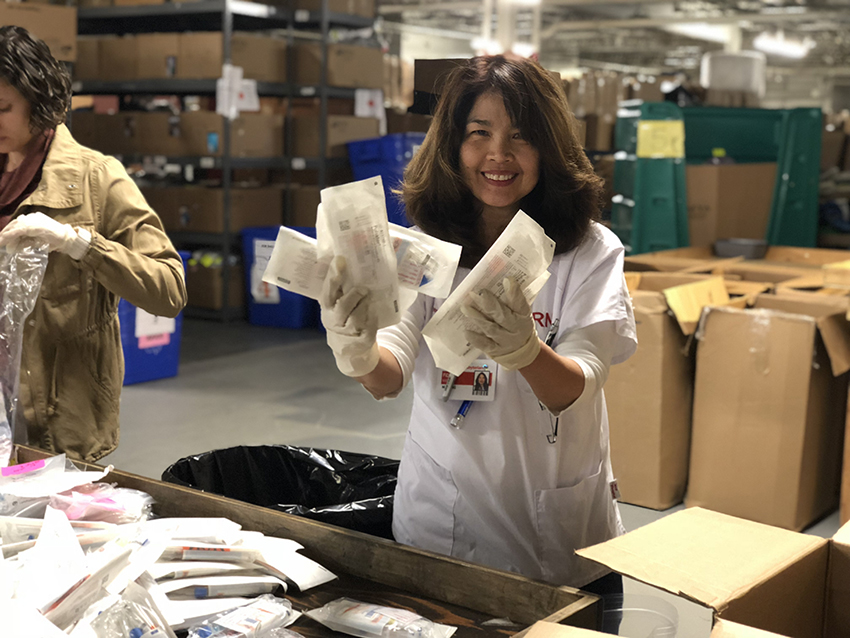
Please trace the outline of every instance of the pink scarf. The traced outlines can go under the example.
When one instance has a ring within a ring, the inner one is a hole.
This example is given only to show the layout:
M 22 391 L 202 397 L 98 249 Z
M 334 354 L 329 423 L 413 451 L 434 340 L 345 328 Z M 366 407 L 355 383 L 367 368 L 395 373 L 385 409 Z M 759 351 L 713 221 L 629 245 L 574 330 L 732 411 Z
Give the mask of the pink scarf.
M 31 149 L 21 164 L 15 170 L 6 172 L 5 168 L 8 158 L 6 154 L 0 154 L 0 166 L 3 172 L 0 176 L 0 231 L 8 224 L 12 215 L 23 200 L 35 190 L 41 178 L 41 170 L 55 133 L 54 129 L 49 129 L 37 137 Z

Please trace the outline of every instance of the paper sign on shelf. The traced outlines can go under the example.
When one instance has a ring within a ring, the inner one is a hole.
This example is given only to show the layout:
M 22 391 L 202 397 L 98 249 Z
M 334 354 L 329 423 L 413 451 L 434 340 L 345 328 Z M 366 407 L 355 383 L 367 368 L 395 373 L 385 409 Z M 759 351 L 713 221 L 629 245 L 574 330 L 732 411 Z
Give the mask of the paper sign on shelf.
M 651 120 L 649 121 L 640 121 L 638 125 L 636 154 L 638 158 L 650 158 L 654 159 L 673 158 L 684 158 L 685 154 L 684 143 L 685 133 L 683 120 Z

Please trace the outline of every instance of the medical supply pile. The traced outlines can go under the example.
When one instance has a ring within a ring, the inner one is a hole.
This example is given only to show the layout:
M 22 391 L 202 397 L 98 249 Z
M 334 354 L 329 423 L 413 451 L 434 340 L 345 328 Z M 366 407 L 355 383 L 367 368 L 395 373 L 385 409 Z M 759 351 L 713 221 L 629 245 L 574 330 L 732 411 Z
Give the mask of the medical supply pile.
M 299 552 L 304 547 L 294 541 L 245 530 L 227 518 L 154 518 L 152 497 L 137 490 L 117 487 L 105 482 L 112 467 L 82 472 L 62 454 L 41 460 L 3 468 L 0 479 L 0 634 L 7 638 L 135 638 L 188 636 L 192 638 L 284 638 L 298 636 L 297 629 L 285 629 L 303 617 L 286 597 L 287 592 L 299 594 L 337 579 L 336 575 Z M 383 607 L 341 598 L 307 613 L 301 623 L 317 621 L 336 630 L 356 636 L 419 636 L 423 638 L 449 638 L 456 628 L 437 624 L 406 610 Z

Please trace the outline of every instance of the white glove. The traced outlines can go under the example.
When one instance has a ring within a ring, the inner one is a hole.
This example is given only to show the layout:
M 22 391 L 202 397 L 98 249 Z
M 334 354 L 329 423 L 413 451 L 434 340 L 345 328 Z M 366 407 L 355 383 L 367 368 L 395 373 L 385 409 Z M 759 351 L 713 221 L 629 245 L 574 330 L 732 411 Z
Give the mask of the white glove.
M 468 319 L 465 337 L 470 344 L 483 352 L 507 370 L 514 370 L 522 368 L 533 362 L 541 349 L 530 307 L 520 288 L 512 278 L 506 278 L 503 283 L 505 290 L 504 301 L 500 301 L 490 290 L 484 290 L 478 295 L 471 295 L 461 306 L 461 311 Z
M 18 252 L 25 246 L 34 246 L 40 243 L 47 244 L 49 252 L 58 251 L 67 254 L 77 261 L 82 257 L 91 243 L 91 234 L 86 230 L 81 228 L 77 229 L 68 224 L 61 223 L 41 212 L 28 213 L 12 220 L 0 234 L 0 247 L 5 246 L 9 252 Z
M 343 256 L 336 256 L 331 263 L 320 297 L 322 323 L 326 327 L 327 341 L 333 351 L 338 369 L 347 376 L 358 377 L 365 375 L 374 370 L 378 364 L 380 356 L 376 341 L 377 327 L 377 317 L 370 307 L 370 291 L 365 288 L 352 286 Z

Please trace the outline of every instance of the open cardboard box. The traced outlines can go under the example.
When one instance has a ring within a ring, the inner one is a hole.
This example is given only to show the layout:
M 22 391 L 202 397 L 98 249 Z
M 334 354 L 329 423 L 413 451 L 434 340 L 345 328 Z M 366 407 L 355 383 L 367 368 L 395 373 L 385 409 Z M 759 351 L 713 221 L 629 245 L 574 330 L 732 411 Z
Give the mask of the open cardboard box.
M 762 285 L 730 281 L 706 275 L 653 272 L 628 272 L 627 279 L 634 308 L 638 334 L 638 350 L 628 361 L 612 367 L 605 388 L 610 428 L 612 462 L 623 502 L 661 510 L 682 502 L 687 484 L 694 371 L 693 334 L 704 306 L 745 305 L 751 296 L 766 289 Z
M 850 634 L 850 526 L 845 526 L 830 540 L 752 522 L 699 508 L 691 508 L 670 515 L 613 540 L 578 551 L 579 555 L 605 565 L 618 572 L 713 610 L 717 622 L 711 634 L 712 638 L 739 638 L 764 635 L 751 631 L 749 627 L 793 638 L 847 638 Z
M 850 263 L 847 259 L 847 251 L 830 249 L 780 246 L 769 246 L 764 258 L 759 260 L 745 260 L 739 257 L 729 258 L 717 258 L 710 246 L 681 248 L 625 257 L 625 267 L 626 271 L 651 271 L 723 274 L 727 279 L 736 278 L 745 281 L 774 283 L 777 289 L 804 289 L 817 290 L 833 288 L 850 289 Z M 828 294 L 836 294 L 828 290 Z
M 846 317 L 846 301 L 804 293 L 760 295 L 752 309 L 707 307 L 701 320 L 697 347 L 689 483 L 686 503 L 793 530 L 801 530 L 838 505 L 841 453 L 846 417 L 848 373 L 850 369 L 850 325 Z

